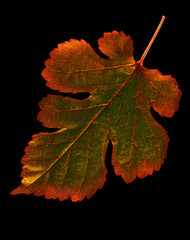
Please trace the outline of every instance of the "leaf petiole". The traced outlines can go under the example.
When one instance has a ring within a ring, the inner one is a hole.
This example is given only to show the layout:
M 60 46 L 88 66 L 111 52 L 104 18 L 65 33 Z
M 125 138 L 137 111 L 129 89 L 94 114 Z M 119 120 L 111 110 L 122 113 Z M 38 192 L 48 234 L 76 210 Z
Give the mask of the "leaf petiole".
M 145 58 L 149 51 L 151 47 L 159 32 L 164 22 L 165 18 L 165 16 L 162 16 L 162 18 L 159 25 L 158 26 L 149 44 L 142 56 L 139 62 L 140 66 L 142 66 Z

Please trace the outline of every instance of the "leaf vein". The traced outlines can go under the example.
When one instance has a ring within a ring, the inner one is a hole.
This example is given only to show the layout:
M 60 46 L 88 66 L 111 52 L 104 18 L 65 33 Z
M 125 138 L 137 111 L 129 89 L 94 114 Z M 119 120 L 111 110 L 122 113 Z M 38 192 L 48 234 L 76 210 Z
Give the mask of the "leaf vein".
M 129 81 L 132 77 L 137 68 L 135 68 L 131 74 L 127 79 L 122 85 L 121 87 L 108 102 L 99 112 L 87 126 L 86 128 L 82 130 L 82 131 L 74 141 L 65 149 L 64 150 L 56 160 L 55 158 L 55 161 L 43 172 L 41 176 L 40 176 L 32 183 L 30 184 L 32 184 L 38 180 L 40 178 L 55 165 L 56 162 L 60 160 L 60 159 L 69 149 L 69 152 L 71 148 L 78 140 L 94 122 L 105 109 L 113 100 L 125 86 Z M 31 186 L 29 185 L 27 186 L 25 187 L 27 187 Z
M 88 151 L 87 161 L 85 169 L 84 177 L 83 178 L 80 186 L 80 190 L 79 190 L 80 192 L 83 183 L 86 177 L 87 171 L 89 160 L 91 145 L 93 132 L 94 126 L 94 124 L 92 124 L 92 128 L 89 142 Z

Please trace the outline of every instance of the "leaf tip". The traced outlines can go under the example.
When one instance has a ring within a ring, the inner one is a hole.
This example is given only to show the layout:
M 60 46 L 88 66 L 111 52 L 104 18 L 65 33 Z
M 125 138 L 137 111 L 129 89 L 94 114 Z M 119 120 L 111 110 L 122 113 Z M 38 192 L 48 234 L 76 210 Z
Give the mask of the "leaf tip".
M 21 185 L 15 189 L 9 193 L 12 195 L 16 195 L 22 193 L 22 185 Z

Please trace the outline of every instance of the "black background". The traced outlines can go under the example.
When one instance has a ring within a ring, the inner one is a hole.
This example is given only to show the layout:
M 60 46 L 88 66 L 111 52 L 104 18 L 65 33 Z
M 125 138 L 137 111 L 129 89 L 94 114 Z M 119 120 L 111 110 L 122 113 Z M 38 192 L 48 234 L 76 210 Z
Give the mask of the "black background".
M 59 221 L 58 217 L 71 222 L 78 223 L 84 214 L 89 219 L 101 216 L 100 221 L 108 220 L 108 214 L 116 214 L 119 220 L 122 216 L 128 219 L 142 219 L 147 215 L 163 213 L 165 219 L 180 213 L 187 196 L 187 190 L 185 184 L 185 172 L 188 158 L 184 151 L 187 147 L 185 137 L 188 131 L 185 120 L 185 81 L 189 81 L 185 72 L 186 44 L 188 20 L 186 10 L 189 6 L 175 2 L 170 5 L 155 2 L 144 4 L 136 2 L 132 4 L 121 1 L 113 2 L 109 1 L 109 5 L 103 2 L 93 3 L 50 4 L 18 6 L 13 6 L 8 29 L 6 48 L 7 63 L 9 67 L 6 71 L 7 76 L 6 83 L 7 95 L 5 103 L 6 107 L 5 114 L 5 127 L 6 131 L 4 143 L 6 147 L 6 157 L 2 160 L 6 165 L 2 182 L 3 186 L 6 186 L 5 205 L 8 214 L 7 223 L 16 222 L 18 216 L 22 216 L 22 223 L 25 219 L 34 218 L 39 220 L 43 216 L 49 217 L 53 212 L 55 221 Z M 151 69 L 157 69 L 165 75 L 169 74 L 176 78 L 183 95 L 181 99 L 179 111 L 170 119 L 160 117 L 157 113 L 153 112 L 154 117 L 160 122 L 167 131 L 170 139 L 167 158 L 159 171 L 143 179 L 138 179 L 127 185 L 120 176 L 116 176 L 111 161 L 111 145 L 109 145 L 106 158 L 106 165 L 108 170 L 107 179 L 103 188 L 97 191 L 93 197 L 89 200 L 85 198 L 82 202 L 72 203 L 70 199 L 62 202 L 58 200 L 48 200 L 43 197 L 20 195 L 13 196 L 9 193 L 20 184 L 21 179 L 20 175 L 22 167 L 20 160 L 24 154 L 24 150 L 30 140 L 32 135 L 39 132 L 47 131 L 36 118 L 39 111 L 38 102 L 49 93 L 58 93 L 45 86 L 45 81 L 40 74 L 44 68 L 44 63 L 49 57 L 49 53 L 60 43 L 72 39 L 83 39 L 90 43 L 99 54 L 97 41 L 105 32 L 118 31 L 123 31 L 133 39 L 135 48 L 134 55 L 137 62 L 141 57 L 161 19 L 163 14 L 167 18 L 158 36 L 144 62 L 144 66 Z

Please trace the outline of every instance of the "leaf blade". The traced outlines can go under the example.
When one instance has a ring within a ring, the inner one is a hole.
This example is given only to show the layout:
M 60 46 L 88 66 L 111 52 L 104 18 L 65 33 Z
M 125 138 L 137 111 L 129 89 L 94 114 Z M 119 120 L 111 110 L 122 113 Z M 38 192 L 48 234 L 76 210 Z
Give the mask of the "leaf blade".
M 61 92 L 84 92 L 89 91 L 92 96 L 82 101 L 61 96 L 48 95 L 39 104 L 41 110 L 37 119 L 42 122 L 45 127 L 60 129 L 53 133 L 40 133 L 34 136 L 25 151 L 26 153 L 22 160 L 23 166 L 21 186 L 14 190 L 12 194 L 24 193 L 29 194 L 33 193 L 38 196 L 45 195 L 46 198 L 58 198 L 64 200 L 70 197 L 74 201 L 80 201 L 86 197 L 90 198 L 97 190 L 102 187 L 106 179 L 105 155 L 108 144 L 111 139 L 113 146 L 112 161 L 116 174 L 122 176 L 126 183 L 133 181 L 136 177 L 142 178 L 152 174 L 154 170 L 159 170 L 167 153 L 168 137 L 166 132 L 152 117 L 149 107 L 153 107 L 162 116 L 171 117 L 177 109 L 181 94 L 176 81 L 170 76 L 164 76 L 156 70 L 150 70 L 143 67 L 140 63 L 136 63 L 133 57 L 133 44 L 131 38 L 123 33 L 114 32 L 106 34 L 99 40 L 100 50 L 109 56 L 109 60 L 100 58 L 84 40 L 73 40 L 60 45 L 51 54 L 51 59 L 46 62 L 46 67 L 42 74 L 46 80 L 48 86 Z

